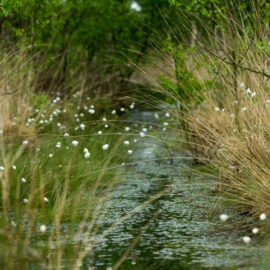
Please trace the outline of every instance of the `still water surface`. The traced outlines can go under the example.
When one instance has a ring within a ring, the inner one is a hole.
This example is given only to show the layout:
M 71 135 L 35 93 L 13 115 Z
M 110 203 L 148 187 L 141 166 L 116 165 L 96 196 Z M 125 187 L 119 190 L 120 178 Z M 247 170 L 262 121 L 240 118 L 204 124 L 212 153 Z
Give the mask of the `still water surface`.
M 180 151 L 174 158 L 170 157 L 166 145 L 157 138 L 147 136 L 139 141 L 130 161 L 134 165 L 126 166 L 124 181 L 114 188 L 101 211 L 97 223 L 103 232 L 113 224 L 119 224 L 104 235 L 98 238 L 94 253 L 86 258 L 84 266 L 94 269 L 111 269 L 111 267 L 119 265 L 120 269 L 199 269 L 203 268 L 220 269 L 270 269 L 262 265 L 263 257 L 263 252 L 258 240 L 252 238 L 252 243 L 248 247 L 242 243 L 242 236 L 249 234 L 252 224 L 245 224 L 244 217 L 240 215 L 231 208 L 225 207 L 214 194 L 215 182 L 208 177 L 199 176 L 195 173 L 191 173 L 193 166 L 188 154 Z M 150 112 L 136 112 L 128 120 L 152 123 L 154 122 L 154 115 Z M 224 223 L 219 220 L 219 215 L 225 211 L 232 217 L 228 222 Z M 131 216 L 120 223 L 121 218 L 132 212 Z M 241 226 L 236 225 L 241 222 Z

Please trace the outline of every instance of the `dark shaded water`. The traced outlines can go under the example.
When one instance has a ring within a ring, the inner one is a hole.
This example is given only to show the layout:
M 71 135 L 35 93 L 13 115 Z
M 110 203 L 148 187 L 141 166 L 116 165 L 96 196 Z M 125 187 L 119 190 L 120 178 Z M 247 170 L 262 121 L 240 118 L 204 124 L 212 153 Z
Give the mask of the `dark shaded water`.
M 165 145 L 153 137 L 147 136 L 139 139 L 130 162 L 136 162 L 131 166 L 127 166 L 126 172 L 123 183 L 119 184 L 111 193 L 100 213 L 100 217 L 97 222 L 102 231 L 116 223 L 115 228 L 111 229 L 104 235 L 97 236 L 97 244 L 95 248 L 94 256 L 88 256 L 83 264 L 92 269 L 111 269 L 111 267 L 123 269 L 198 269 L 202 268 L 221 269 L 269 269 L 262 266 L 263 252 L 256 238 L 248 246 L 242 243 L 242 236 L 249 234 L 250 224 L 236 226 L 244 217 L 238 214 L 231 208 L 227 209 L 213 194 L 214 184 L 212 179 L 189 173 L 193 167 L 186 153 L 178 153 L 177 158 L 170 158 Z M 129 119 L 140 121 L 154 121 L 153 113 L 137 113 Z M 234 217 L 226 223 L 219 221 L 219 215 L 224 212 Z M 130 214 L 131 217 L 120 220 Z

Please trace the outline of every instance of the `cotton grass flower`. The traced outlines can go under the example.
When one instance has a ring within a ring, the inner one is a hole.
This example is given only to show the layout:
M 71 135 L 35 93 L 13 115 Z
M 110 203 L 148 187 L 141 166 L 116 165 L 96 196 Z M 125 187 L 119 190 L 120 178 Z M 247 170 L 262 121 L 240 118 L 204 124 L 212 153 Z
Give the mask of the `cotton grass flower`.
M 220 220 L 224 222 L 226 222 L 228 220 L 229 216 L 226 214 L 221 214 L 220 216 Z
M 132 1 L 130 7 L 130 9 L 136 12 L 140 12 L 142 8 L 141 7 L 136 1 Z
M 243 112 L 247 111 L 247 109 L 248 108 L 244 107 L 240 110 Z
M 23 143 L 23 145 L 26 145 L 24 146 L 28 145 L 28 140 L 24 140 Z
M 266 220 L 267 217 L 265 213 L 262 213 L 259 218 L 260 218 L 261 222 L 262 221 Z
M 257 234 L 259 231 L 259 229 L 255 227 L 255 228 L 252 229 L 252 233 L 255 234 Z
M 77 145 L 78 147 L 79 142 L 77 140 L 73 140 L 72 143 L 72 145 L 76 147 Z
M 220 110 L 220 108 L 218 107 L 216 107 L 214 108 L 216 112 L 219 112 Z
M 248 236 L 244 236 L 242 239 L 245 244 L 249 244 L 251 240 L 252 239 Z
M 98 135 L 102 135 L 102 131 L 101 130 L 97 132 Z
M 141 131 L 139 135 L 141 136 L 139 137 L 145 137 L 146 136 L 144 132 Z
M 86 159 L 90 158 L 91 155 L 88 149 L 86 148 L 84 148 L 84 156 Z
M 53 154 L 51 153 L 47 156 L 49 156 L 49 158 L 53 158 Z
M 129 127 L 125 127 L 125 131 L 127 132 L 131 130 L 130 129 Z
M 39 229 L 41 233 L 45 233 L 47 229 L 46 226 L 47 225 L 41 224 L 43 225 L 40 225 Z
M 56 148 L 60 149 L 58 148 L 61 148 L 61 142 L 57 142 L 56 147 Z
M 44 197 L 44 202 L 47 203 L 49 202 L 47 201 L 49 201 L 47 197 Z
M 129 141 L 124 141 L 124 145 L 126 146 L 129 145 Z
M 81 130 L 85 130 L 85 126 L 86 128 L 85 124 L 81 123 L 83 124 L 80 124 L 80 126 Z
M 17 168 L 14 164 L 12 167 L 13 170 L 16 170 Z
M 21 178 L 21 182 L 24 183 L 26 183 L 26 179 L 25 178 Z
M 24 198 L 23 201 L 24 204 L 27 204 L 28 203 L 28 199 L 26 198 Z
M 129 156 L 130 155 L 134 152 L 130 149 L 128 151 Z
M 102 147 L 102 149 L 105 150 L 103 151 L 108 150 L 109 146 L 108 144 L 104 144 Z

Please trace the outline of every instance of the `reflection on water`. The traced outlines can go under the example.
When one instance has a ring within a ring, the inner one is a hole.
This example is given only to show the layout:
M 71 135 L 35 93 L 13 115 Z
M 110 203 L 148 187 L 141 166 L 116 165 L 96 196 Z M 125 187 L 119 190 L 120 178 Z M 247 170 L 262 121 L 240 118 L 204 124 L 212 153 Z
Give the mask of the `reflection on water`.
M 117 186 L 112 192 L 101 211 L 100 218 L 97 222 L 104 230 L 134 209 L 141 205 L 141 209 L 127 219 L 122 222 L 98 241 L 93 255 L 86 258 L 84 265 L 93 269 L 108 269 L 117 263 L 122 262 L 120 269 L 195 269 L 207 267 L 211 268 L 254 269 L 261 269 L 260 264 L 262 253 L 261 249 L 257 246 L 255 239 L 248 248 L 242 242 L 242 236 L 246 234 L 246 226 L 232 228 L 233 224 L 237 224 L 237 219 L 244 219 L 232 210 L 226 209 L 227 214 L 234 215 L 233 222 L 221 223 L 218 218 L 224 206 L 210 193 L 214 186 L 213 180 L 202 178 L 193 173 L 192 177 L 188 177 L 192 165 L 183 158 L 187 155 L 181 152 L 178 158 L 157 160 L 157 158 L 166 152 L 166 147 L 153 138 L 145 137 L 139 141 L 132 157 L 132 161 L 139 161 L 134 165 L 127 167 L 125 175 L 125 181 Z M 152 113 L 137 113 L 131 116 L 130 120 L 145 121 L 153 122 Z

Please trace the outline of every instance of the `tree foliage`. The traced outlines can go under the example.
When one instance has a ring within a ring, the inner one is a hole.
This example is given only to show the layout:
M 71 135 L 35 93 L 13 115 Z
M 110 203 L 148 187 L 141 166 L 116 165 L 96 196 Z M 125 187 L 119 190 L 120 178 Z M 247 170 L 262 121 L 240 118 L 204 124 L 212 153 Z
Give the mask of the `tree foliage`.
M 141 11 L 137 11 L 131 8 L 133 1 L 127 0 L 83 0 L 1 0 L 0 19 L 0 29 L 2 37 L 12 43 L 19 42 L 23 40 L 24 44 L 31 45 L 34 50 L 46 49 L 49 65 L 55 65 L 56 58 L 60 55 L 64 55 L 63 70 L 67 70 L 70 63 L 85 61 L 91 63 L 99 61 L 109 60 L 111 66 L 124 60 L 130 59 L 136 63 L 140 57 L 150 45 L 150 39 L 160 39 L 161 29 L 164 25 L 161 14 L 168 11 L 169 3 L 161 0 L 138 0 L 137 4 L 141 7 Z M 78 56 L 83 55 L 83 59 Z M 130 72 L 125 72 L 127 76 Z

